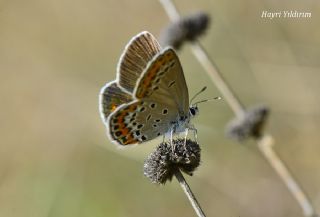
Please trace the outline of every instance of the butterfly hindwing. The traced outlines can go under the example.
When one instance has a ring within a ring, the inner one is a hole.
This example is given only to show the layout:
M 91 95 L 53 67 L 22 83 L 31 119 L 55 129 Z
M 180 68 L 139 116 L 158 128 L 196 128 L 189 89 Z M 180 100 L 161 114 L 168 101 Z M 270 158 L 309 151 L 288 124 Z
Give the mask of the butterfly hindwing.
M 153 139 L 157 137 L 166 133 L 171 126 L 170 120 L 175 120 L 178 110 L 174 107 L 168 107 L 151 99 L 147 99 L 145 100 L 136 100 L 118 107 L 108 118 L 108 130 L 111 140 L 121 145 L 128 145 L 140 143 Z
M 116 143 L 122 145 L 126 145 L 139 143 L 139 140 L 136 138 L 134 136 L 135 129 L 141 128 L 141 126 L 134 122 L 135 117 L 141 108 L 141 102 L 136 100 L 135 100 L 127 104 L 124 104 L 116 109 L 108 118 L 107 125 L 108 134 L 111 140 Z
M 143 123 L 143 127 L 141 127 L 140 132 L 141 136 L 147 141 L 163 135 L 170 131 L 170 130 L 175 124 L 177 120 L 178 116 L 178 111 L 177 107 L 173 104 L 159 102 L 158 100 L 151 98 L 147 98 L 143 100 L 143 104 L 145 108 L 143 112 L 137 114 L 134 120 L 138 123 Z
M 133 100 L 131 95 L 121 90 L 118 85 L 116 81 L 113 81 L 108 83 L 101 89 L 99 97 L 99 104 L 100 114 L 102 119 L 104 123 L 106 123 L 108 117 L 116 108 L 125 103 L 127 103 Z
M 130 41 L 127 45 L 119 61 L 117 71 L 117 78 L 119 82 L 120 87 L 122 87 L 126 92 L 132 93 L 136 85 L 137 81 L 141 74 L 145 69 L 149 61 L 152 60 L 155 55 L 160 52 L 161 47 L 155 38 L 151 33 L 144 31 L 139 34 Z

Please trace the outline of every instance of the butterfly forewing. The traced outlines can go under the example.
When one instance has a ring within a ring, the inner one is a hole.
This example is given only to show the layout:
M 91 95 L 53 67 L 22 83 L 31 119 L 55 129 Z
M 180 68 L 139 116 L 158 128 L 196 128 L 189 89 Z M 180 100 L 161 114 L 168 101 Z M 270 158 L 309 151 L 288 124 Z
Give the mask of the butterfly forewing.
M 119 61 L 118 66 L 117 73 L 119 84 L 126 92 L 132 93 L 136 85 L 137 81 L 141 74 L 145 69 L 149 61 L 152 60 L 155 55 L 160 52 L 160 46 L 154 36 L 146 31 L 139 34 L 130 41 L 127 45 Z
M 165 48 L 161 53 L 157 54 L 154 58 L 148 65 L 144 72 L 139 79 L 136 87 L 134 91 L 134 96 L 139 99 L 147 98 L 149 97 L 158 101 L 158 102 L 171 105 L 171 104 L 175 104 L 180 113 L 188 113 L 189 103 L 189 99 L 187 86 L 179 59 L 175 51 L 171 48 Z

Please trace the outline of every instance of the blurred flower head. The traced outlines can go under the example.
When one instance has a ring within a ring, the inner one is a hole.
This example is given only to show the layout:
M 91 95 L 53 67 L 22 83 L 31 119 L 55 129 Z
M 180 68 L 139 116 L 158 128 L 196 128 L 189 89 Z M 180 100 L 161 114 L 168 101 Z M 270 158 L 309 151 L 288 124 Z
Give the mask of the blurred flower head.
M 210 23 L 210 19 L 209 15 L 203 12 L 199 12 L 183 17 L 176 21 L 171 23 L 166 27 L 162 31 L 159 38 L 160 43 L 163 47 L 170 46 L 174 47 L 176 49 L 180 48 L 184 42 L 189 41 L 193 41 L 195 40 L 206 31 Z
M 150 179 L 152 183 L 161 184 L 165 184 L 167 180 L 171 181 L 173 176 L 178 169 L 184 172 L 189 175 L 192 175 L 195 169 L 199 166 L 200 162 L 200 152 L 201 150 L 199 144 L 189 139 L 186 140 L 186 144 L 184 139 L 174 139 L 172 145 L 168 142 L 164 142 L 159 145 L 154 152 L 149 155 L 144 164 L 144 175 Z
M 267 106 L 263 105 L 256 105 L 246 110 L 244 116 L 240 118 L 237 117 L 229 122 L 227 125 L 226 130 L 226 135 L 230 138 L 234 139 L 238 141 L 242 141 L 246 139 L 251 136 L 255 138 L 257 138 L 261 137 L 263 129 L 269 113 L 269 109 Z

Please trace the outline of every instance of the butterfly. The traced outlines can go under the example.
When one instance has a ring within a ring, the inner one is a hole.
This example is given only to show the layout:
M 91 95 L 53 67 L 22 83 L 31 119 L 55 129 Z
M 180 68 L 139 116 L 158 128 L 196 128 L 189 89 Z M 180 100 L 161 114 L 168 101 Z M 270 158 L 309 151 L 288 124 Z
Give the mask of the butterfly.
M 156 39 L 151 33 L 144 31 L 132 38 L 125 48 L 120 58 L 117 68 L 117 75 L 116 80 L 109 82 L 101 89 L 99 97 L 99 108 L 101 117 L 107 129 L 107 134 L 112 142 L 123 146 L 142 143 L 153 139 L 161 135 L 185 132 L 186 129 L 194 129 L 190 123 L 190 119 L 198 113 L 198 108 L 196 104 L 189 107 L 189 100 L 188 89 L 180 61 L 174 49 L 170 47 L 162 49 Z

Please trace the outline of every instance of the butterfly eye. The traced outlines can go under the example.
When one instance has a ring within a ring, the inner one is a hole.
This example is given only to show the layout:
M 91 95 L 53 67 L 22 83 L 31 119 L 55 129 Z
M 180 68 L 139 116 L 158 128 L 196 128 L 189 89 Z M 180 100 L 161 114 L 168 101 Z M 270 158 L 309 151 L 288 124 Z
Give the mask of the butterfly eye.
M 192 107 L 189 109 L 189 111 L 191 115 L 191 116 L 195 116 L 196 114 L 196 109 Z

